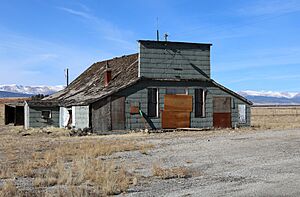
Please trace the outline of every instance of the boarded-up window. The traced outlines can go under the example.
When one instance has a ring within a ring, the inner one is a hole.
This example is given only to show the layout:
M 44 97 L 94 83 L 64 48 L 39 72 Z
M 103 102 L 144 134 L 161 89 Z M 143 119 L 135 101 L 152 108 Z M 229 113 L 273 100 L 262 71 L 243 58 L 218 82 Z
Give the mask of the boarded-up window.
M 246 123 L 246 105 L 244 104 L 239 104 L 238 107 L 239 121 L 239 123 Z
M 157 117 L 158 115 L 158 93 L 157 88 L 149 88 L 148 91 L 148 117 Z
M 205 105 L 206 95 L 206 91 L 202 89 L 195 89 L 195 117 L 205 117 Z

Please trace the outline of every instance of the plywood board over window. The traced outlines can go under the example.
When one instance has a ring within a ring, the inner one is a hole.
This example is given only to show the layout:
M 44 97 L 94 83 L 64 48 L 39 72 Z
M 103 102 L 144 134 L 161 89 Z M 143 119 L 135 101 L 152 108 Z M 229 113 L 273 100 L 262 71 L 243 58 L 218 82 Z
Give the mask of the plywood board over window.
M 164 110 L 162 113 L 162 128 L 167 129 L 182 128 L 186 128 L 190 127 L 190 114 L 192 110 L 192 96 L 188 95 L 165 95 L 164 100 Z
M 188 95 L 165 95 L 164 100 L 164 110 L 167 111 L 184 111 L 191 112 L 192 110 L 192 96 Z

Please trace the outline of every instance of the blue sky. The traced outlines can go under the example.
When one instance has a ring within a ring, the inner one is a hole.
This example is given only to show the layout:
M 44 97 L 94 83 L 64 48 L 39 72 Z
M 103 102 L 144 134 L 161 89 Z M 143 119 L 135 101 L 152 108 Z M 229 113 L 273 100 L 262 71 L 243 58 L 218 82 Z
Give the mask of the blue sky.
M 157 16 L 161 35 L 167 31 L 170 41 L 180 41 L 212 43 L 211 62 L 212 78 L 235 91 L 248 90 L 300 91 L 300 0 L 254 0 L 248 1 L 240 0 L 216 0 L 198 1 L 180 0 L 176 1 L 136 0 L 119 1 L 81 0 L 68 1 L 56 0 L 11 0 L 0 2 L 0 84 L 43 85 L 60 85 L 65 83 L 64 74 L 64 68 L 68 67 L 70 71 L 70 76 L 72 80 L 93 63 L 105 59 L 137 52 L 137 39 L 156 39 Z

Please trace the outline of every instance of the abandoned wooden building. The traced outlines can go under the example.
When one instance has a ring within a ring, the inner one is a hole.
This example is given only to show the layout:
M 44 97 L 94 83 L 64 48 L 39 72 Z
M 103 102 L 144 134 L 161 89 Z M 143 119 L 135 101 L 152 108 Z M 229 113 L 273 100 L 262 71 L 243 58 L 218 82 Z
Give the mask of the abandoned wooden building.
M 5 125 L 12 124 L 16 126 L 19 125 L 24 125 L 24 101 L 27 101 L 31 99 L 29 98 L 22 98 L 16 97 L 13 97 L 9 98 L 0 98 L 0 125 Z
M 46 126 L 69 127 L 77 129 L 90 128 L 95 131 L 142 129 L 146 128 L 155 129 L 192 128 L 233 127 L 250 126 L 250 108 L 251 102 L 234 92 L 230 90 L 211 79 L 210 52 L 211 44 L 178 42 L 174 42 L 139 40 L 139 49 L 138 53 L 99 62 L 92 65 L 78 77 L 66 88 L 40 101 L 30 101 L 25 104 L 25 127 L 42 127 Z

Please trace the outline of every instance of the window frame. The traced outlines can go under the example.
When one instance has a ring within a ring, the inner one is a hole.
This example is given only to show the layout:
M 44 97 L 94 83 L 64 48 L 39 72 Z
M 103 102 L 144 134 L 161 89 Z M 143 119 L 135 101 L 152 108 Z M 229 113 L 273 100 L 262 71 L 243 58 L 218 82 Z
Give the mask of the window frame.
M 195 118 L 205 118 L 206 116 L 206 98 L 207 90 L 203 88 L 195 88 L 194 91 L 194 110 L 195 108 L 194 114 Z M 201 98 L 202 102 L 200 101 L 198 101 L 198 95 L 197 91 L 202 91 Z M 201 110 L 197 109 L 200 107 L 201 107 Z
M 42 110 L 41 113 L 41 118 L 44 119 L 51 119 L 52 117 L 52 110 Z M 45 117 L 43 114 L 43 112 L 49 112 L 49 117 Z

